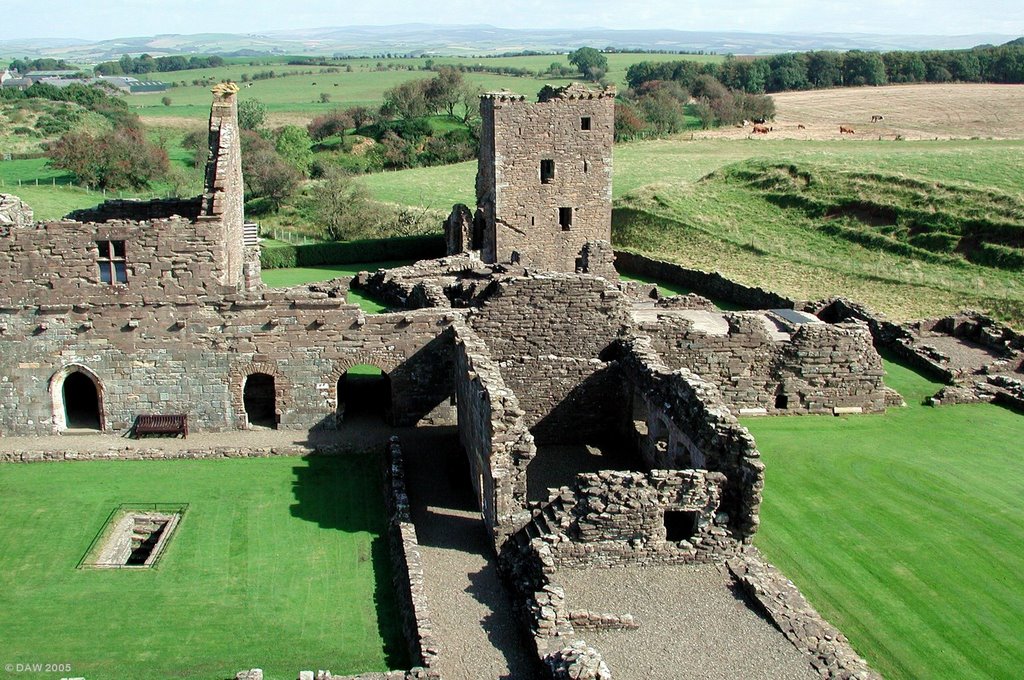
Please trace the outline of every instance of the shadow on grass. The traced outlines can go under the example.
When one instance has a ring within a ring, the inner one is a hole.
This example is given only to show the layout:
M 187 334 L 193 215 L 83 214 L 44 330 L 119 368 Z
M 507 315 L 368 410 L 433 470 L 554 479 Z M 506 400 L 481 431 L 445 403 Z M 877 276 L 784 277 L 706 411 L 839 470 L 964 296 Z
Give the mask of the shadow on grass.
M 371 535 L 369 559 L 374 581 L 373 603 L 375 608 L 378 632 L 387 666 L 391 669 L 407 669 L 409 665 L 408 651 L 396 594 L 395 577 L 387 535 L 387 522 L 380 471 L 382 463 L 379 454 L 369 453 L 360 455 L 333 456 L 311 455 L 303 458 L 304 465 L 294 467 L 293 493 L 296 501 L 290 508 L 292 517 L 314 522 L 322 528 L 350 533 L 366 532 Z M 335 602 L 324 604 L 329 607 L 358 606 L 358 603 Z

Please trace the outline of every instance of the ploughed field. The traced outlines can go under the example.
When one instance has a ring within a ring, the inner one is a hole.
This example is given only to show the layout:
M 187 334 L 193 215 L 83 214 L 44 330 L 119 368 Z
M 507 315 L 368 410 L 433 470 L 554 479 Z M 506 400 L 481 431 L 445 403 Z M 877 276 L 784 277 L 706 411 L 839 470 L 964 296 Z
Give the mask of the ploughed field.
M 299 670 L 323 668 L 345 674 L 407 667 L 393 590 L 378 459 L 370 455 L 337 457 L 14 464 L 0 466 L 0 652 L 0 659 L 9 664 L 70 664 L 63 676 L 101 680 L 233 677 L 238 670 L 261 666 L 271 680 L 290 680 Z M 188 503 L 186 512 L 156 566 L 150 569 L 78 569 L 77 565 L 112 510 L 121 503 Z M 53 678 L 60 674 L 25 672 L 23 678 Z
M 930 407 L 921 405 L 922 398 L 935 392 L 938 386 L 897 363 L 886 362 L 886 383 L 902 393 L 909 406 L 879 415 L 846 417 L 808 416 L 743 419 L 742 423 L 753 433 L 767 466 L 761 527 L 754 541 L 771 561 L 780 567 L 826 618 L 839 627 L 857 650 L 886 678 L 1017 678 L 1023 665 L 1024 605 L 1024 467 L 1020 457 L 1024 420 L 1020 414 L 989 404 Z

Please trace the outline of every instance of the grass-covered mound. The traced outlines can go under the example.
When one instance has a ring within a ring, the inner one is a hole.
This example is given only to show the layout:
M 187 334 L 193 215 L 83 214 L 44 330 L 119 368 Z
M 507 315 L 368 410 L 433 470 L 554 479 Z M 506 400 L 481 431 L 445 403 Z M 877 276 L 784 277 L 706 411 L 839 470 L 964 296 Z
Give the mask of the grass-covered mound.
M 723 178 L 744 183 L 761 192 L 771 202 L 783 208 L 799 210 L 826 233 L 874 248 L 926 261 L 955 264 L 957 259 L 1009 270 L 1024 269 L 1024 200 L 1020 197 L 992 189 L 923 180 L 881 172 L 854 172 L 813 165 L 771 162 L 753 162 L 722 170 Z
M 231 677 L 240 669 L 261 666 L 271 680 L 290 680 L 301 669 L 329 668 L 343 674 L 406 667 L 385 536 L 386 524 L 377 458 L 372 456 L 65 463 L 0 466 L 0 655 L 8 662 L 68 663 L 72 670 L 64 675 L 100 680 L 209 679 Z M 188 503 L 188 509 L 155 569 L 137 570 L 75 568 L 113 508 L 125 502 Z M 57 677 L 26 672 L 25 677 Z
M 934 183 L 900 173 L 848 171 L 836 164 L 790 163 L 746 161 L 720 169 L 697 181 L 647 186 L 617 200 L 613 218 L 613 240 L 617 245 L 698 268 L 715 270 L 744 283 L 756 285 L 802 300 L 844 295 L 897 318 L 918 318 L 954 312 L 968 306 L 984 310 L 1024 327 L 1024 276 L 1013 262 L 1024 255 L 1024 202 L 1015 194 L 964 183 Z
M 799 416 L 743 420 L 755 438 L 767 466 L 761 528 L 754 541 L 799 587 L 820 612 L 847 634 L 855 648 L 886 678 L 1016 678 L 1024 664 L 1024 617 L 1024 581 L 1019 577 L 1024 568 L 1024 470 L 1019 451 L 1024 420 L 1019 414 L 988 404 L 933 408 L 919 404 L 939 387 L 900 365 L 886 362 L 886 383 L 902 393 L 909 406 L 879 415 L 847 417 Z

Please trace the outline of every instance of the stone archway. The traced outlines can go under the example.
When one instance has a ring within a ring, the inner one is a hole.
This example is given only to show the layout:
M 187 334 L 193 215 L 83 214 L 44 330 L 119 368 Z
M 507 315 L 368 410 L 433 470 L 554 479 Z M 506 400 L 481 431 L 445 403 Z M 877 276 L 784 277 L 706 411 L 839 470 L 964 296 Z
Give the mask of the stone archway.
M 255 426 L 276 429 L 278 421 L 277 412 L 277 405 L 274 376 L 264 373 L 252 373 L 246 377 L 243 389 L 243 406 L 246 415 L 246 419 L 250 426 Z
M 275 364 L 267 362 L 253 362 L 235 366 L 230 371 L 231 400 L 236 422 L 240 429 L 247 429 L 252 425 L 277 428 L 281 421 L 281 414 L 288 410 L 288 383 Z M 253 408 L 257 412 L 258 423 L 250 420 L 250 412 Z M 252 376 L 261 376 L 251 381 Z
M 360 355 L 338 361 L 329 379 L 329 386 L 334 389 L 335 421 L 338 426 L 354 416 L 364 419 L 381 419 L 390 423 L 393 393 L 390 373 L 396 368 L 399 362 L 394 357 L 384 356 Z
M 53 428 L 55 432 L 61 432 L 69 429 L 106 430 L 106 421 L 104 403 L 105 388 L 94 371 L 81 364 L 74 363 L 63 367 L 51 376 L 49 384 Z

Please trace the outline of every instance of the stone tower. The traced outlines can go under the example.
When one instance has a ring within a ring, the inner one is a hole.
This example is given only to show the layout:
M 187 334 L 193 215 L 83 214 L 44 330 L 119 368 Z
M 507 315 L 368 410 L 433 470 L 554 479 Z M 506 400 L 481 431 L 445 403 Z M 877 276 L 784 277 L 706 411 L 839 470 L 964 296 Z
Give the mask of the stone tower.
M 488 93 L 481 98 L 481 137 L 477 181 L 477 211 L 471 227 L 466 222 L 459 250 L 479 250 L 483 262 L 520 264 L 534 268 L 565 272 L 599 268 L 587 266 L 588 258 L 594 264 L 595 251 L 610 257 L 612 168 L 615 89 L 593 91 L 578 83 L 561 88 L 544 87 L 537 103 L 528 102 L 522 96 L 505 93 Z M 610 258 L 603 265 L 610 270 Z

